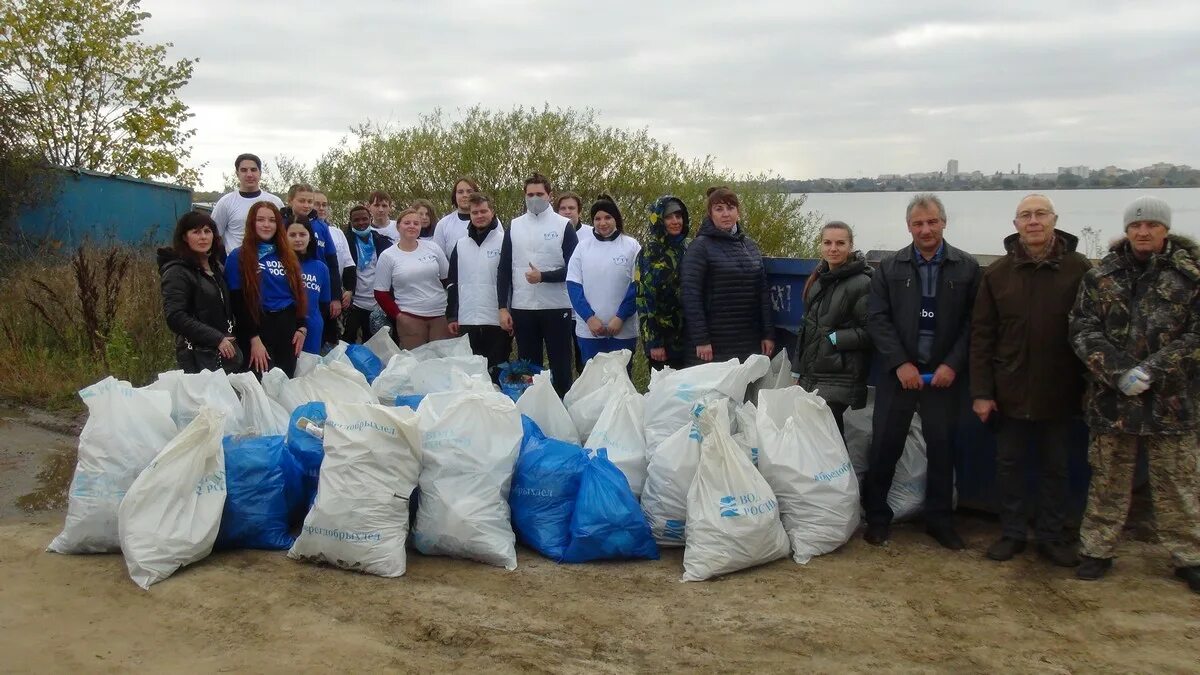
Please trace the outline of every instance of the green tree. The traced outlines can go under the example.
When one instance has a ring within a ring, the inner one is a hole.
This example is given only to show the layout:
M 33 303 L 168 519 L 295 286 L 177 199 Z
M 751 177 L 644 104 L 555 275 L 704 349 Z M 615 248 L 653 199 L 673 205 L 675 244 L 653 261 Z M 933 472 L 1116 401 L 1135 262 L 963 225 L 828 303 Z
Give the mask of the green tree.
M 439 110 L 419 118 L 414 126 L 393 129 L 368 122 L 352 129 L 352 136 L 322 156 L 309 171 L 295 162 L 281 163 L 279 175 L 309 177 L 343 213 L 351 203 L 362 202 L 371 190 L 386 189 L 399 205 L 419 197 L 433 200 L 441 209 L 450 210 L 450 194 L 455 178 L 466 174 L 478 179 L 482 190 L 494 198 L 498 214 L 506 222 L 523 211 L 523 179 L 534 170 L 549 176 L 555 191 L 573 190 L 583 196 L 586 205 L 600 193 L 612 195 L 624 212 L 627 233 L 639 237 L 645 232 L 647 207 L 667 192 L 685 200 L 693 217 L 693 233 L 702 220 L 705 191 L 709 186 L 727 185 L 737 190 L 743 205 L 743 221 L 766 255 L 787 256 L 811 255 L 816 252 L 815 218 L 804 210 L 804 198 L 791 197 L 778 188 L 780 177 L 772 174 L 744 175 L 718 170 L 713 157 L 691 160 L 681 157 L 670 145 L 650 137 L 646 129 L 630 130 L 600 125 L 595 111 L 544 107 L 494 111 L 475 106 L 453 121 Z
M 28 112 L 20 118 L 16 138 L 51 164 L 151 178 L 167 178 L 189 185 L 197 183 L 197 172 L 184 166 L 195 130 L 183 128 L 192 115 L 176 93 L 190 80 L 195 60 L 184 59 L 171 63 L 166 60 L 167 45 L 146 45 L 136 39 L 148 14 L 139 10 L 139 0 L 5 0 L 0 3 L 0 96 L 6 107 L 21 106 Z

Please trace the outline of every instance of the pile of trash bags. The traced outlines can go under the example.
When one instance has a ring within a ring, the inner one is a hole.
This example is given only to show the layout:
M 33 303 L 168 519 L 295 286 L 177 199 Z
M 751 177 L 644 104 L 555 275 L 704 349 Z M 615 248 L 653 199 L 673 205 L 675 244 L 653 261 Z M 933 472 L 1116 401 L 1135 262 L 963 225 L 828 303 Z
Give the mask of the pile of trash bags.
M 628 377 L 629 350 L 599 355 L 590 360 L 563 400 L 556 395 L 548 372 L 537 373 L 515 400 L 491 382 L 484 358 L 471 355 L 467 338 L 438 341 L 408 352 L 398 349 L 384 330 L 363 346 L 341 344 L 324 357 L 305 356 L 291 379 L 275 368 L 264 375 L 168 372 L 141 389 L 110 377 L 79 392 L 90 413 L 82 433 L 64 529 L 47 547 L 57 553 L 123 552 L 131 578 L 144 589 L 217 550 L 247 548 L 287 551 L 288 557 L 390 578 L 406 573 L 408 546 L 425 555 L 457 557 L 512 570 L 518 566 L 517 540 L 557 563 L 659 558 L 660 547 L 684 546 L 682 580 L 702 580 L 791 556 L 799 564 L 836 549 L 848 540 L 860 521 L 856 468 L 820 395 L 790 385 L 786 354 L 654 372 L 646 395 L 639 394 Z

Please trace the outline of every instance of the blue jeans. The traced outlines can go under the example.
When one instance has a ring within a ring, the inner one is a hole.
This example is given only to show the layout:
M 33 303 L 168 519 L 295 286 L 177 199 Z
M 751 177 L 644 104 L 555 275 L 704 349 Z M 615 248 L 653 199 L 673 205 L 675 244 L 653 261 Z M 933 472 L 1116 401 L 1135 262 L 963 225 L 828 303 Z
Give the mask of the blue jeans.
M 599 353 L 613 352 L 626 349 L 632 353 L 636 351 L 637 338 L 621 339 L 611 337 L 595 338 L 586 338 L 575 336 L 580 350 L 581 359 L 584 365 Z M 631 374 L 632 366 L 632 357 L 627 367 L 627 371 Z

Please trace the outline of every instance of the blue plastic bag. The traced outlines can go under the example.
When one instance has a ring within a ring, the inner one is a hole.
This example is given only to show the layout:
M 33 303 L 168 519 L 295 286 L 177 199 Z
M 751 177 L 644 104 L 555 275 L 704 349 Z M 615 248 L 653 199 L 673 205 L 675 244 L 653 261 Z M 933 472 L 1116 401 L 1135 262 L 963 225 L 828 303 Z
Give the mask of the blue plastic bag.
M 384 365 L 381 361 L 370 349 L 363 345 L 359 344 L 351 344 L 347 347 L 346 356 L 357 370 L 364 375 L 368 383 L 372 383 L 376 379 L 383 369 Z
M 655 560 L 659 558 L 658 549 L 642 510 L 623 473 L 609 460 L 605 449 L 599 449 L 583 470 L 570 525 L 570 542 L 563 554 L 562 562 L 579 563 L 593 560 L 642 558 Z
M 415 412 L 425 397 L 423 394 L 411 394 L 409 395 L 401 395 L 396 397 L 395 402 L 395 407 L 409 407 Z
M 285 436 L 237 437 L 228 435 L 223 441 L 225 464 L 226 499 L 215 547 L 223 549 L 248 548 L 254 549 L 281 550 L 290 548 L 295 541 L 288 530 L 291 517 L 303 498 L 301 469 L 287 448 Z
M 522 427 L 523 435 L 520 450 L 521 454 L 525 452 L 527 447 L 531 442 L 539 440 L 545 440 L 546 437 L 534 420 L 526 415 L 521 415 Z
M 303 507 L 306 511 L 315 497 L 321 464 L 324 456 L 323 437 L 317 436 L 299 426 L 300 420 L 304 420 L 323 428 L 327 415 L 325 402 L 310 402 L 297 407 L 293 412 L 289 421 L 287 437 L 287 448 L 299 466 L 302 473 L 302 485 L 304 493 Z
M 529 421 L 525 426 L 526 434 L 514 471 L 509 499 L 514 530 L 521 542 L 550 559 L 561 562 L 570 538 L 570 524 L 582 473 L 588 462 L 586 452 L 579 446 L 542 436 L 536 425 Z
M 497 367 L 497 377 L 500 391 L 516 402 L 524 391 L 533 385 L 532 381 L 525 381 L 523 377 L 535 375 L 543 371 L 543 367 L 526 360 L 517 360 L 502 364 Z

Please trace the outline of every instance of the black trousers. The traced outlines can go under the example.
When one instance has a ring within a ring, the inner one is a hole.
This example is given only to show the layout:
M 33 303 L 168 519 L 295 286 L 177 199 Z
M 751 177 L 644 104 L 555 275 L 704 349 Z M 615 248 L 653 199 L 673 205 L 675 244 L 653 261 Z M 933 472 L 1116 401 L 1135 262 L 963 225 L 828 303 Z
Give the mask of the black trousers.
M 494 381 L 498 381 L 498 366 L 508 361 L 512 350 L 512 337 L 504 330 L 498 326 L 492 325 L 459 325 L 460 334 L 468 336 L 473 354 L 483 356 L 487 359 L 489 371 Z
M 1037 507 L 1035 523 L 1035 535 L 1040 542 L 1061 542 L 1069 508 L 1070 491 L 1068 473 L 1068 443 L 1071 431 L 1071 419 L 1035 421 L 1015 419 L 1001 416 L 999 423 L 997 442 L 996 476 L 1000 499 L 1000 517 L 1003 536 L 1022 541 L 1026 539 L 1028 525 L 1026 461 L 1031 441 L 1039 463 Z
M 344 313 L 337 318 L 331 318 L 327 315 L 324 319 L 324 327 L 322 339 L 323 344 L 335 344 L 341 339 L 342 331 L 341 325 L 343 320 Z
M 827 402 L 827 404 L 833 415 L 839 432 L 844 441 L 845 437 L 844 414 L 849 406 L 846 404 L 841 403 Z
M 294 376 L 297 359 L 293 342 L 298 324 L 294 306 L 277 312 L 263 312 L 260 322 L 259 335 L 266 349 L 269 360 L 269 367 L 277 367 L 284 371 L 289 378 Z M 244 348 L 248 361 L 250 352 L 248 339 Z
M 675 370 L 683 369 L 686 365 L 686 360 L 682 355 L 675 357 L 668 356 L 667 360 L 663 361 L 656 361 L 650 358 L 648 350 L 646 356 L 650 368 L 654 370 L 660 370 L 665 367 L 668 366 Z
M 344 330 L 341 338 L 348 343 L 364 343 L 371 337 L 370 324 L 370 316 L 373 310 L 363 309 L 353 305 L 343 314 L 344 320 Z
M 544 354 L 548 359 L 554 387 L 560 398 L 565 396 L 573 381 L 573 345 L 574 321 L 570 309 L 528 310 L 511 309 L 518 357 L 540 365 Z
M 904 390 L 892 372 L 881 376 L 877 389 L 873 419 L 873 433 L 868 472 L 864 487 L 863 504 L 868 525 L 889 525 L 894 515 L 886 501 L 914 414 L 919 410 L 921 416 L 923 436 L 927 447 L 928 465 L 925 501 L 925 522 L 931 526 L 947 526 L 952 524 L 955 455 L 952 446 L 961 400 L 962 380 L 957 380 L 950 388 L 934 388 L 928 385 L 919 390 Z

